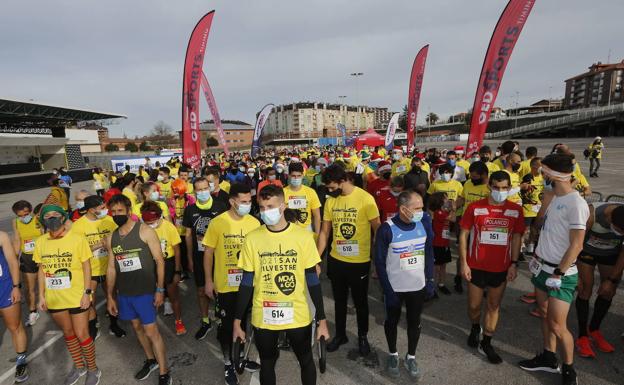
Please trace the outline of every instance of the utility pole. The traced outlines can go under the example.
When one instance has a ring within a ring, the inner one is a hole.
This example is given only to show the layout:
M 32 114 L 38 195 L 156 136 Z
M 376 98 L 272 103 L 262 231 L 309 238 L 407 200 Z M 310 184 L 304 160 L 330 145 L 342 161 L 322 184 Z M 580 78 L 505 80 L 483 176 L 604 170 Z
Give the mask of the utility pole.
M 355 78 L 356 86 L 356 120 L 357 118 L 356 127 L 356 131 L 359 136 L 360 126 L 360 116 L 359 95 L 359 83 L 358 78 L 364 75 L 364 73 L 362 72 L 354 72 L 349 75 Z
M 516 91 L 516 115 L 515 119 L 514 128 L 517 128 L 518 117 L 519 113 L 519 91 Z

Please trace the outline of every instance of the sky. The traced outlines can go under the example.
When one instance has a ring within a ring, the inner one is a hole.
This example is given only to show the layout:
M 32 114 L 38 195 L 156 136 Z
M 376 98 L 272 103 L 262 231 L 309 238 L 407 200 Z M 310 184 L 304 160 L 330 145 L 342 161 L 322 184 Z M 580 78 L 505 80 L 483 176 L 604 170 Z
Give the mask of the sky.
M 2 0 L 0 7 L 0 98 L 14 98 L 127 115 L 127 119 L 109 127 L 113 136 L 146 134 L 161 120 L 180 130 L 182 75 L 185 51 L 190 34 L 197 21 L 208 11 L 216 10 L 205 56 L 204 70 L 213 90 L 222 119 L 242 120 L 253 124 L 256 112 L 266 103 L 285 104 L 300 101 L 338 102 L 338 95 L 346 95 L 346 103 L 385 107 L 399 112 L 406 103 L 410 72 L 415 55 L 423 45 L 430 44 L 418 119 L 420 125 L 428 112 L 434 112 L 442 118 L 471 108 L 480 71 L 491 34 L 505 5 L 506 0 L 385 0 L 221 0 L 217 1 L 181 0 L 177 1 L 151 0 Z M 537 0 L 508 65 L 496 104 L 504 108 L 529 104 L 544 98 L 563 97 L 565 79 L 583 72 L 594 62 L 618 62 L 624 60 L 624 47 L 621 43 L 621 18 L 624 8 L 623 0 L 561 0 L 557 1 Z M 203 100 L 200 110 L 201 121 L 212 118 Z M 364 72 L 358 80 L 348 75 L 353 72 Z

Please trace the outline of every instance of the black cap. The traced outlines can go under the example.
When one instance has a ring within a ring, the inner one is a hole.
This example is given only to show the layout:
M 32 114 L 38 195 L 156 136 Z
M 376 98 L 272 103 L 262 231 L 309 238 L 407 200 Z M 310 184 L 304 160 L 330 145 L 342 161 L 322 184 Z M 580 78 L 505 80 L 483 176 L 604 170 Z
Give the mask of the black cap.
M 104 200 L 99 196 L 97 195 L 93 195 L 86 197 L 84 200 L 84 209 L 87 210 L 91 208 L 97 207 L 103 204 L 104 204 Z

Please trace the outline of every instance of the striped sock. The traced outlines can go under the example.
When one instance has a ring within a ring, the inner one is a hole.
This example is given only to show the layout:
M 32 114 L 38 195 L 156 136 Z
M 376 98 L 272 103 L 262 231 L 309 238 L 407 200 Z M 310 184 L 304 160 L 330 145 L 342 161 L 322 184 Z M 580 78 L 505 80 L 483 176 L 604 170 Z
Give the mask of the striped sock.
M 88 370 L 93 371 L 97 370 L 95 355 L 95 348 L 93 339 L 90 337 L 83 341 L 79 343 L 82 350 L 82 353 L 86 361 Z
M 27 356 L 26 352 L 20 352 L 22 353 L 17 353 L 16 362 L 16 366 L 25 365 L 26 363 Z
M 78 369 L 82 369 L 85 367 L 79 342 L 76 336 L 66 336 L 65 339 L 66 344 L 75 366 Z

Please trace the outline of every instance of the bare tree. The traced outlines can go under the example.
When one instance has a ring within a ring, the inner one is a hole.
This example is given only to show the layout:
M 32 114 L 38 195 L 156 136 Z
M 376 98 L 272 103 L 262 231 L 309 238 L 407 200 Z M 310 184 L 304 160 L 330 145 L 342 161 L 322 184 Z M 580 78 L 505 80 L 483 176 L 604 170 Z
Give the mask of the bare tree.
M 165 137 L 172 136 L 172 130 L 171 126 L 161 120 L 156 123 L 151 131 L 150 135 L 157 137 Z

